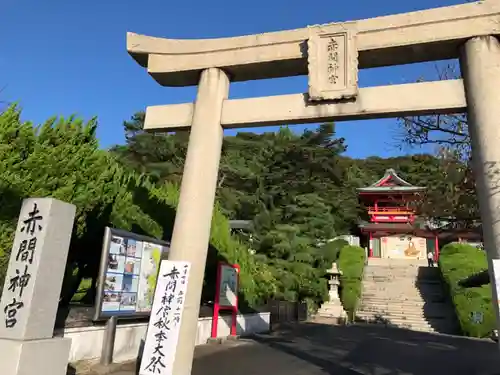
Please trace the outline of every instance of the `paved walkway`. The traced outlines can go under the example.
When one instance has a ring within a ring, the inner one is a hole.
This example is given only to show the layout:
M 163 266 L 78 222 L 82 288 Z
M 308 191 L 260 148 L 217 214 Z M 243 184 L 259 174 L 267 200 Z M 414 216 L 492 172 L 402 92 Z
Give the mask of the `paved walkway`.
M 197 347 L 192 375 L 260 375 L 264 374 L 281 375 L 324 375 L 328 374 L 341 375 L 435 375 L 451 374 L 456 375 L 500 375 L 500 353 L 497 345 L 492 342 L 388 328 L 369 326 L 340 327 L 314 323 L 305 323 L 281 332 L 238 341 L 234 343 Z M 131 366 L 112 375 L 134 375 L 134 368 Z

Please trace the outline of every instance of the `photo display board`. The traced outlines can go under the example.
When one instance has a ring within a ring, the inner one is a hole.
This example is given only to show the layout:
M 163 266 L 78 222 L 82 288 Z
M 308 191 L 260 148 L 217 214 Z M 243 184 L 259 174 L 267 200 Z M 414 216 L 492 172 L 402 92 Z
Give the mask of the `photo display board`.
M 221 263 L 219 263 L 219 279 L 218 298 L 217 300 L 220 307 L 237 307 L 238 302 L 237 298 L 238 290 L 238 284 L 239 266 Z
M 150 315 L 161 259 L 166 259 L 169 248 L 169 243 L 128 232 L 110 228 L 106 228 L 100 269 L 98 290 L 96 304 L 96 311 L 94 319 L 98 320 L 113 316 L 132 318 Z

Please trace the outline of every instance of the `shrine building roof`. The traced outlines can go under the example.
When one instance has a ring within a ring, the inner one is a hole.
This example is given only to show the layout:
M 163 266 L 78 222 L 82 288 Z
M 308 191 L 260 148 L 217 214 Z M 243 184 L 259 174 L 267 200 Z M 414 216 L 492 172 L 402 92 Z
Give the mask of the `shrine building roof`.
M 361 193 L 376 193 L 399 192 L 405 192 L 409 193 L 418 192 L 422 192 L 427 189 L 424 187 L 415 186 L 406 181 L 399 176 L 397 174 L 395 170 L 391 168 L 392 169 L 387 169 L 383 177 L 368 187 L 360 188 L 356 189 Z

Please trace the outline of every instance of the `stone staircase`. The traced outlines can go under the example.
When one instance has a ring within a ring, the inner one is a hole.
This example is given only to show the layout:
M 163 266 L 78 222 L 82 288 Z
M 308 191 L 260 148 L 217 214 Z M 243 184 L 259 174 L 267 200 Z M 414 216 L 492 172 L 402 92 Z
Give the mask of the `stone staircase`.
M 453 307 L 449 301 L 439 275 L 439 268 L 427 268 L 427 260 L 413 260 L 377 259 L 371 258 L 365 268 L 362 295 L 356 316 L 356 322 L 376 323 L 419 331 L 455 334 L 459 331 Z

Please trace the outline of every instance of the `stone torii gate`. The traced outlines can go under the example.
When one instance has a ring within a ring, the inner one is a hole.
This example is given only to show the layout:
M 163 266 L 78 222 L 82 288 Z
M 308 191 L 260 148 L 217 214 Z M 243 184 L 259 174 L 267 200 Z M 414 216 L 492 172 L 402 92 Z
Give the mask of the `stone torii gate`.
M 162 86 L 199 86 L 195 103 L 147 107 L 144 129 L 152 131 L 170 131 L 186 129 L 191 130 L 169 259 L 189 261 L 192 265 L 173 373 L 180 375 L 190 374 L 194 348 L 199 307 L 224 129 L 290 124 L 467 112 L 471 137 L 484 235 L 484 242 L 489 255 L 490 276 L 493 276 L 492 259 L 499 259 L 500 239 L 500 56 L 500 0 L 485 1 L 350 22 L 321 25 L 293 30 L 230 38 L 201 40 L 173 40 L 127 33 L 127 51 Z M 464 79 L 364 88 L 358 88 L 358 69 L 440 60 L 459 58 Z M 309 75 L 309 93 L 233 100 L 227 99 L 230 82 L 290 76 Z M 499 300 L 493 287 L 493 301 Z

